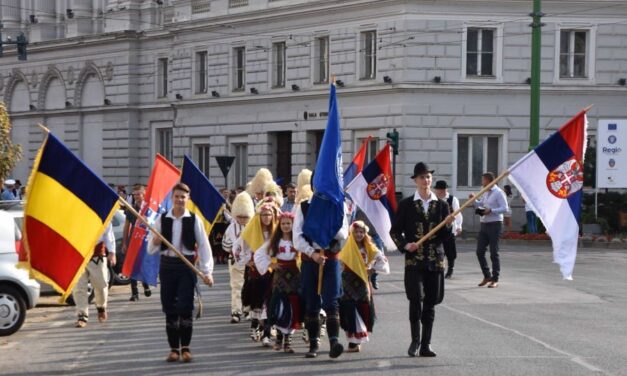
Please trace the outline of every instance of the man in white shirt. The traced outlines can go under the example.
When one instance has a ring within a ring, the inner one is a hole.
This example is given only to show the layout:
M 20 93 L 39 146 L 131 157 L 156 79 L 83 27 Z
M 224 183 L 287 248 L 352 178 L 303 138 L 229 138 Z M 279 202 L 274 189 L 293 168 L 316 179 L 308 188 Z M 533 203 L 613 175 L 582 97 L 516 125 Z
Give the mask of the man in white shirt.
M 175 362 L 182 358 L 183 362 L 190 362 L 192 358 L 189 346 L 192 338 L 193 324 L 194 293 L 197 280 L 196 273 L 190 268 L 151 231 L 148 239 L 150 246 L 148 250 L 149 255 L 161 251 L 159 278 L 161 283 L 161 297 L 162 309 L 166 316 L 166 331 L 171 351 L 166 360 L 170 362 Z M 203 275 L 203 282 L 209 286 L 213 285 L 212 273 L 213 269 L 213 258 L 207 235 L 200 220 L 186 209 L 186 205 L 189 199 L 190 188 L 181 182 L 174 186 L 172 194 L 173 202 L 173 207 L 168 213 L 163 213 L 155 223 L 154 228 L 193 264 L 198 260 L 198 266 Z
M 76 305 L 76 309 L 78 318 L 75 324 L 76 328 L 82 328 L 87 325 L 89 313 L 88 310 L 89 305 L 88 298 L 88 284 L 91 282 L 94 292 L 99 321 L 104 322 L 108 318 L 106 310 L 108 297 L 108 290 L 109 272 L 107 262 L 108 260 L 113 267 L 116 262 L 116 252 L 115 237 L 110 223 L 102 235 L 95 247 L 94 252 L 83 273 L 79 279 L 73 290 L 73 298 Z
M 452 276 L 457 255 L 456 248 L 456 237 L 460 235 L 462 231 L 463 216 L 460 211 L 455 217 L 455 221 L 453 223 L 451 231 L 451 236 L 444 240 L 443 244 L 448 266 L 445 276 L 446 279 L 450 279 Z M 434 189 L 437 197 L 442 200 L 447 202 L 452 213 L 460 208 L 459 200 L 448 192 L 448 187 L 447 182 L 443 180 L 440 180 L 436 182 Z
M 503 226 L 503 216 L 509 210 L 505 193 L 495 184 L 490 190 L 485 193 L 481 198 L 475 201 L 476 212 L 481 216 L 480 221 L 480 229 L 477 242 L 477 255 L 480 266 L 484 276 L 483 280 L 477 285 L 481 287 L 487 284 L 489 288 L 494 288 L 498 287 L 500 274 L 499 243 L 502 234 Z M 487 172 L 482 175 L 482 186 L 484 187 L 491 183 L 495 178 L 493 173 Z M 488 246 L 490 250 L 490 257 L 492 264 L 492 273 L 485 256 Z M 468 198 L 473 199 L 474 195 L 471 194 Z

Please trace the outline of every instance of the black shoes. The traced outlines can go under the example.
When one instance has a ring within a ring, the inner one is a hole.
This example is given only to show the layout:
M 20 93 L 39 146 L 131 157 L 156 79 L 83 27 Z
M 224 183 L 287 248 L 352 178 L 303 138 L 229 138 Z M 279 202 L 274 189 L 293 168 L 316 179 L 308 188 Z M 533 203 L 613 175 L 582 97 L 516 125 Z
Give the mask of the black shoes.
M 316 358 L 318 354 L 317 355 L 319 348 L 317 339 L 313 339 L 315 340 L 310 340 L 310 343 L 309 350 L 305 355 L 306 358 Z
M 375 290 L 377 290 L 379 289 L 379 285 L 377 280 L 378 274 L 376 272 L 372 274 L 370 278 L 372 286 Z
M 344 349 L 343 345 L 336 340 L 331 342 L 330 347 L 329 356 L 334 359 L 337 358 L 343 353 Z
M 129 301 L 138 301 L 139 299 L 139 298 L 137 294 L 133 294 L 130 298 Z
M 416 357 L 418 354 L 418 350 L 419 344 L 418 340 L 412 340 L 412 341 L 408 349 L 408 355 L 411 357 Z
M 435 357 L 437 354 L 429 347 L 431 346 L 427 344 L 425 345 L 421 345 L 419 353 L 420 357 Z
M 144 293 L 145 297 L 150 297 L 152 294 L 151 290 L 149 289 L 144 289 Z

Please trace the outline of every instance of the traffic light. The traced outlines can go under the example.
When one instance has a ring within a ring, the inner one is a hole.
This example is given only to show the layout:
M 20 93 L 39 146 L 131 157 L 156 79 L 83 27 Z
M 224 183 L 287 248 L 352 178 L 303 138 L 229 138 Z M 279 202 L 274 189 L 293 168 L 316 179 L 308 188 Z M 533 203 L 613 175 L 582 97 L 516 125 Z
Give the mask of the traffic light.
M 28 42 L 26 38 L 22 32 L 21 34 L 17 36 L 16 42 L 17 48 L 18 60 L 24 61 L 27 60 L 27 48 Z
M 387 132 L 386 136 L 390 145 L 391 145 L 393 152 L 394 156 L 399 154 L 399 132 L 395 129 L 391 132 Z

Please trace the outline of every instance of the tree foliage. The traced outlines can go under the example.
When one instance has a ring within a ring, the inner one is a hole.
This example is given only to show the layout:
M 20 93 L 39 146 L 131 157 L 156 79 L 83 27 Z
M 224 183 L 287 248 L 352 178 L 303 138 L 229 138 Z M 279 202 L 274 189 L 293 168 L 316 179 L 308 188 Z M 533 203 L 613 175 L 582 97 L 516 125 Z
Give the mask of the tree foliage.
M 4 104 L 5 103 L 0 102 L 0 179 L 7 179 L 10 173 L 22 156 L 22 147 L 18 144 L 13 144 L 11 137 L 11 124 L 8 113 Z

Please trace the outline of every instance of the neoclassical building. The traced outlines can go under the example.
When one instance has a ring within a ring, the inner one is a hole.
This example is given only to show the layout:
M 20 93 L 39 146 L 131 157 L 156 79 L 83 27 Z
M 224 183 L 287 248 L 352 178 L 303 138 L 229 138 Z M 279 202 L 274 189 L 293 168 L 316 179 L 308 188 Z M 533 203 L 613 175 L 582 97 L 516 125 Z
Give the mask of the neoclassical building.
M 344 160 L 347 164 L 363 139 L 371 135 L 368 159 L 386 142 L 386 133 L 396 129 L 400 135 L 400 152 L 397 158 L 397 188 L 405 194 L 412 191 L 411 173 L 415 161 L 426 161 L 436 169 L 436 179 L 445 178 L 456 194 L 463 197 L 477 189 L 483 170 L 502 171 L 528 151 L 531 1 L 515 0 L 434 1 L 374 0 L 115 0 L 2 0 L 3 38 L 23 32 L 29 38 L 28 61 L 18 61 L 13 46 L 6 46 L 0 61 L 0 92 L 13 117 L 13 139 L 24 146 L 25 156 L 13 175 L 24 180 L 43 136 L 36 123 L 44 123 L 108 182 L 125 185 L 147 180 L 155 153 L 161 153 L 179 165 L 184 154 L 190 154 L 218 187 L 226 184 L 214 157 L 227 155 L 236 157 L 227 186 L 243 186 L 259 167 L 268 167 L 285 181 L 294 179 L 302 168 L 314 165 L 326 120 L 329 81 L 335 76 L 338 81 Z M 627 23 L 627 1 L 584 1 L 547 0 L 543 2 L 541 133 L 543 139 L 585 105 L 595 104 L 589 115 L 592 136 L 599 118 L 627 118 Z

